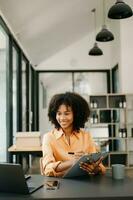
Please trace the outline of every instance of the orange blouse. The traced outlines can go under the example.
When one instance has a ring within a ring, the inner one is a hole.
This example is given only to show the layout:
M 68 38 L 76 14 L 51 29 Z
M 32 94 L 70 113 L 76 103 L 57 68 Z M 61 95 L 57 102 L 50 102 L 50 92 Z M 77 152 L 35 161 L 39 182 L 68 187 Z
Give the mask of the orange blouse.
M 60 172 L 56 172 L 56 168 L 61 162 L 66 161 L 73 159 L 73 157 L 70 153 L 69 155 L 68 152 L 79 152 L 81 151 L 85 153 L 95 153 L 96 151 L 96 146 L 90 134 L 91 133 L 86 132 L 82 129 L 81 128 L 79 132 L 73 132 L 70 137 L 70 144 L 68 144 L 68 142 L 62 129 L 58 130 L 56 129 L 52 130 L 52 131 L 45 134 L 44 134 L 43 138 L 42 149 L 43 153 L 42 164 L 42 170 L 44 175 L 49 176 L 57 176 L 61 173 Z M 104 171 L 105 169 L 103 165 L 101 163 L 100 165 L 101 169 Z

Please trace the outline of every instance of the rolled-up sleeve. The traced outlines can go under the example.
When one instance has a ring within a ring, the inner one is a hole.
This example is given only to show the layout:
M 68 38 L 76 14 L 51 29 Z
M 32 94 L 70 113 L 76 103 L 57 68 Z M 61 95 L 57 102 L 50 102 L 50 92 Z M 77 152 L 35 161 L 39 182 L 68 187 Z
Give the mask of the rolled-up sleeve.
M 47 176 L 58 176 L 58 172 L 56 172 L 56 170 L 57 166 L 62 162 L 60 161 L 56 161 L 53 155 L 53 150 L 50 143 L 50 138 L 48 134 L 47 134 L 43 136 L 42 149 L 43 155 L 42 162 L 42 166 L 43 174 Z

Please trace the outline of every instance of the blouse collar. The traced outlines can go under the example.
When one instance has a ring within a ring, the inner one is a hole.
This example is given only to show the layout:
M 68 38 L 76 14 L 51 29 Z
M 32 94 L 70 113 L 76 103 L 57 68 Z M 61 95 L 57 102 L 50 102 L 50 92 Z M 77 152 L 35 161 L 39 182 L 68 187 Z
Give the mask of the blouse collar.
M 54 129 L 54 134 L 57 140 L 58 139 L 61 137 L 61 136 L 65 134 L 61 128 L 58 130 L 59 129 Z M 76 138 L 79 139 L 79 135 L 81 132 L 81 131 L 80 129 L 77 133 L 77 131 L 73 131 L 73 133 L 71 134 L 75 135 Z

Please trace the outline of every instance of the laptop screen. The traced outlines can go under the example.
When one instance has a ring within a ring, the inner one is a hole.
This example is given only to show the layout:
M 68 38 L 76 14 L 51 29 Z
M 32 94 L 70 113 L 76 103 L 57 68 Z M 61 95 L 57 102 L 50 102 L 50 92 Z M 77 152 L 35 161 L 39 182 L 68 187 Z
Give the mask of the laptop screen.
M 23 170 L 20 164 L 4 163 L 0 163 L 0 192 L 8 193 L 12 193 L 27 194 L 31 193 L 35 191 L 44 185 L 40 184 L 38 186 L 34 187 L 30 186 L 30 189 L 29 189 L 24 175 Z M 31 189 L 32 187 L 32 191 Z

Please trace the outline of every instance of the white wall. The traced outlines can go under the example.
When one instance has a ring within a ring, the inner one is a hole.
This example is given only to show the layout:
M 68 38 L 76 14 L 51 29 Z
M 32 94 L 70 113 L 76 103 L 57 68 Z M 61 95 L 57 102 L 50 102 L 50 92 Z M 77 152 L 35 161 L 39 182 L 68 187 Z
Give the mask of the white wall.
M 125 19 L 121 21 L 121 28 L 120 26 L 121 32 L 121 55 L 120 68 L 121 86 L 121 92 L 132 93 L 133 93 L 133 17 L 130 18 L 126 19 Z
M 56 53 L 55 55 L 44 61 L 36 68 L 37 70 L 54 69 L 67 69 L 65 70 L 72 69 L 106 69 L 111 68 L 117 64 L 119 62 L 120 58 L 120 22 L 118 21 L 113 21 L 109 19 L 107 22 L 107 27 L 114 35 L 115 39 L 114 41 L 106 42 L 98 42 L 99 47 L 103 50 L 104 55 L 100 56 L 90 56 L 88 55 L 88 51 L 93 47 L 94 43 L 94 33 L 91 33 L 91 35 L 87 35 L 83 38 L 75 43 L 72 44 L 68 47 L 61 51 Z M 97 32 L 99 32 L 101 28 L 100 26 Z
M 108 18 L 107 17 L 107 13 L 110 6 L 113 5 L 114 0 L 107 0 L 106 3 L 105 13 L 106 13 L 105 19 L 105 23 L 106 23 L 108 29 L 114 34 L 115 40 L 110 42 L 104 42 L 98 43 L 99 47 L 103 50 L 104 55 L 102 56 L 90 56 L 88 55 L 88 51 L 93 47 L 94 43 L 94 39 L 95 33 L 93 32 L 90 33 L 88 30 L 88 35 L 85 36 L 76 42 L 71 44 L 71 45 L 57 53 L 55 55 L 40 63 L 36 69 L 37 70 L 62 69 L 104 69 L 111 68 L 117 64 L 120 60 L 120 21 L 118 20 L 112 20 Z M 98 17 L 96 24 L 97 22 L 96 32 L 98 33 L 101 29 L 103 23 Z
M 40 64 L 37 68 L 37 70 L 42 69 L 67 69 L 65 70 L 72 69 L 101 69 L 108 68 L 112 67 L 112 57 L 110 56 L 111 54 L 112 48 L 114 44 L 114 41 L 106 43 L 98 43 L 99 47 L 103 50 L 104 55 L 100 56 L 90 56 L 88 55 L 88 51 L 93 47 L 94 43 L 94 37 L 92 32 L 92 35 L 88 35 L 83 38 L 75 43 L 70 45 L 70 46 L 46 60 Z M 116 49 L 115 49 L 116 51 L 118 50 Z
M 113 33 L 115 38 L 113 42 L 109 42 L 111 43 L 110 60 L 111 60 L 110 66 L 111 68 L 115 66 L 116 64 L 120 62 L 120 33 L 121 35 L 120 30 L 120 21 L 118 20 L 109 20 L 110 24 L 109 22 L 110 27 L 109 25 L 110 29 L 108 30 L 112 30 Z

